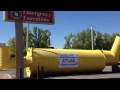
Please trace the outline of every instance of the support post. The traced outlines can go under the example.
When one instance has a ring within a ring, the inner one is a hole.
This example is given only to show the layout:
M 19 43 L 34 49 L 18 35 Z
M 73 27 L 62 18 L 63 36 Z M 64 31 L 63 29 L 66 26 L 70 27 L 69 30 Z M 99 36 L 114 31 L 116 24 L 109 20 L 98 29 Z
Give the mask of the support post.
M 37 79 L 39 79 L 39 65 L 37 68 Z
M 44 79 L 44 70 L 42 65 L 41 68 L 41 79 Z
M 16 58 L 16 79 L 21 79 L 21 78 L 24 78 L 24 64 L 23 64 L 23 23 L 22 22 L 17 22 L 17 21 L 15 22 L 15 33 L 16 33 L 16 48 L 15 49 L 16 51 L 15 51 L 15 58 Z M 19 67 L 21 67 L 21 73 L 23 74 L 20 76 L 20 70 Z M 20 77 L 22 77 L 20 78 Z
M 19 79 L 22 79 L 22 69 L 23 68 L 19 67 L 19 72 L 20 76 L 19 74 Z

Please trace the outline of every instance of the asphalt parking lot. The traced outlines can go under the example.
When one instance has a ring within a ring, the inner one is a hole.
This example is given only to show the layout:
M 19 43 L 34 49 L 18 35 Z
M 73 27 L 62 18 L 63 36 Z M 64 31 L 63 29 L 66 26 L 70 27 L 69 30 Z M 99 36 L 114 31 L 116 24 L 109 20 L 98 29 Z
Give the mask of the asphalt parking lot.
M 120 79 L 120 72 L 114 72 L 113 74 L 111 66 L 106 66 L 104 70 L 102 71 L 104 72 L 98 73 L 87 73 L 73 74 L 69 75 L 71 74 L 67 75 L 63 75 L 51 76 L 45 76 L 44 79 Z M 4 75 L 0 77 L 0 79 L 16 79 L 16 70 L 14 69 L 10 69 L 6 70 L 0 70 L 0 75 Z M 8 76 L 12 78 L 6 78 L 2 77 L 5 75 L 10 75 Z M 26 72 L 24 72 L 24 78 L 28 78 L 26 74 Z
M 62 76 L 58 76 L 48 77 L 45 79 L 120 79 L 120 72 L 114 72 L 113 74 L 112 70 L 112 67 L 110 66 L 106 66 L 104 70 L 102 71 L 104 72 L 98 73 L 83 73 L 71 75 Z

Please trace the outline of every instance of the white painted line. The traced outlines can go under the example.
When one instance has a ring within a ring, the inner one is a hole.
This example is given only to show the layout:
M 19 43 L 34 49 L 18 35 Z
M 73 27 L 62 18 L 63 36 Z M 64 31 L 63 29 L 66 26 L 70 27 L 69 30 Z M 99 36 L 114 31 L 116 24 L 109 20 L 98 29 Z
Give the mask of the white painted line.
M 12 79 L 12 77 L 8 74 L 7 74 L 10 79 Z

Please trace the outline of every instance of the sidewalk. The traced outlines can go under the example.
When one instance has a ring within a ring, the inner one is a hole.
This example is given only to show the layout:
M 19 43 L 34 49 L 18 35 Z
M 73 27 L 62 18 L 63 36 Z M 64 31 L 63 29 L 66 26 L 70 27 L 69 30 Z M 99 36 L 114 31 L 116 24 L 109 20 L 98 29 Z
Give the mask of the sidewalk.
M 8 74 L 0 74 L 0 79 L 12 79 L 12 77 Z
M 16 79 L 16 69 L 7 69 L 5 70 L 0 70 L 0 79 Z M 25 70 L 24 71 L 24 77 L 27 77 Z

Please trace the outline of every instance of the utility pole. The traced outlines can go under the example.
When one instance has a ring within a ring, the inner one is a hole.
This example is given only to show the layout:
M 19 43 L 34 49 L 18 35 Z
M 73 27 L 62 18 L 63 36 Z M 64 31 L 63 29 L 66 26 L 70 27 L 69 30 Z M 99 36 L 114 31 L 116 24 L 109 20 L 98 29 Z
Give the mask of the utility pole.
M 91 38 L 92 50 L 94 49 L 93 44 L 93 28 L 91 26 Z
M 49 49 L 50 47 L 50 38 L 51 32 L 48 32 L 49 42 Z
M 28 40 L 29 34 L 28 36 L 29 32 L 29 23 L 27 23 L 27 27 L 26 36 L 26 50 L 28 47 Z

